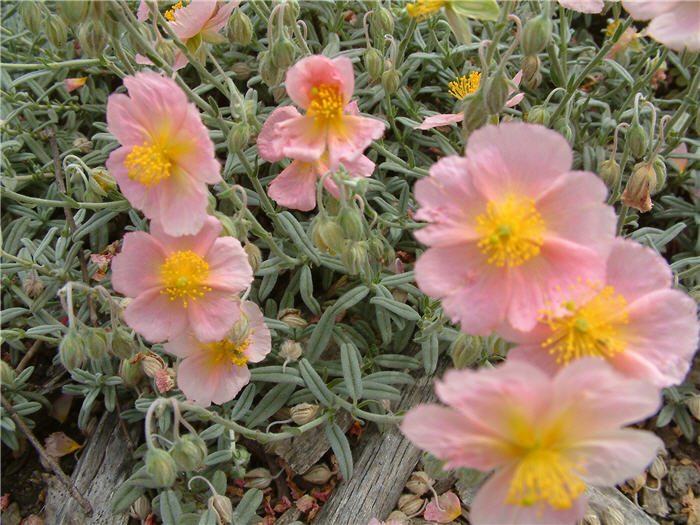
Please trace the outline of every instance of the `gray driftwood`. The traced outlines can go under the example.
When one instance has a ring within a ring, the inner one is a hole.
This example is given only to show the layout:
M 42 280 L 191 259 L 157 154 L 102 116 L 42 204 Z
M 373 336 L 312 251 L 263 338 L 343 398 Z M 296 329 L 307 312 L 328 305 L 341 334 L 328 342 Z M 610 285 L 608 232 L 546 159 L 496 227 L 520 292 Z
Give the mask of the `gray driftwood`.
M 50 525 L 126 525 L 129 519 L 128 514 L 112 515 L 110 504 L 112 495 L 129 473 L 132 461 L 132 457 L 116 413 L 105 413 L 100 420 L 94 433 L 89 440 L 74 470 L 71 480 L 89 501 L 93 509 L 92 517 L 86 517 L 78 504 L 55 477 L 50 480 L 46 503 L 46 513 L 45 524 Z

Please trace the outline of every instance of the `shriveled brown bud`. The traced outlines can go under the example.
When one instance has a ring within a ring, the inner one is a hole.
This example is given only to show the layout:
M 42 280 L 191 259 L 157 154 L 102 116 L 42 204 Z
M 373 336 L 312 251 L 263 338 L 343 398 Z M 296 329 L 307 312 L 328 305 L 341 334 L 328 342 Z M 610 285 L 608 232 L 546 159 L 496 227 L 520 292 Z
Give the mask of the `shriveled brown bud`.
M 318 485 L 324 485 L 333 475 L 331 471 L 326 464 L 320 464 L 312 467 L 305 473 L 302 476 L 303 479 L 311 483 Z
M 637 476 L 626 481 L 626 485 L 635 493 L 638 492 L 645 486 L 647 478 L 647 472 L 642 472 Z
M 417 471 L 412 473 L 408 481 L 405 486 L 410 492 L 416 495 L 421 496 L 427 492 L 433 484 L 434 482 L 426 472 L 422 471 Z
M 626 185 L 621 198 L 622 204 L 636 209 L 643 213 L 651 210 L 653 205 L 650 196 L 655 191 L 657 184 L 657 175 L 654 167 L 647 162 L 642 162 L 635 165 Z
M 31 298 L 35 298 L 42 292 L 44 288 L 44 284 L 42 280 L 36 275 L 31 271 L 22 281 L 22 289 L 27 296 Z
M 521 68 L 523 72 L 522 81 L 529 89 L 535 89 L 541 81 L 540 67 L 541 61 L 537 55 L 531 55 L 527 56 L 524 56 L 521 62 Z
M 301 311 L 299 309 L 289 308 L 281 310 L 278 314 L 278 320 L 282 321 L 292 328 L 302 328 L 308 325 L 308 322 L 300 315 Z
M 311 421 L 315 417 L 319 410 L 319 406 L 315 404 L 301 403 L 294 406 L 290 409 L 290 416 L 294 423 L 298 425 L 302 425 Z
M 423 507 L 424 501 L 422 498 L 414 494 L 404 494 L 399 497 L 398 503 L 398 509 L 402 512 L 407 515 L 412 515 L 418 513 L 421 509 Z
M 136 519 L 142 520 L 146 520 L 148 516 L 151 512 L 151 508 L 150 501 L 146 496 L 142 495 L 130 506 L 130 516 Z
M 401 525 L 408 525 L 410 522 L 410 520 L 406 514 L 400 511 L 392 511 L 387 518 L 387 523 L 395 522 Z
M 93 144 L 90 140 L 85 137 L 76 137 L 72 144 L 72 147 L 79 150 L 82 153 L 89 153 L 93 148 Z
M 298 342 L 291 340 L 286 340 L 282 345 L 279 354 L 279 356 L 286 360 L 293 362 L 297 361 L 302 354 L 303 350 L 301 346 Z
M 152 352 L 146 352 L 148 353 L 138 355 L 133 361 L 140 362 L 144 374 L 150 378 L 154 378 L 159 370 L 162 370 L 166 368 L 164 360 L 156 354 Z
M 648 471 L 650 476 L 658 480 L 663 479 L 668 473 L 668 468 L 664 460 L 661 456 L 657 456 L 654 460 L 650 466 Z
M 233 523 L 233 509 L 231 500 L 227 497 L 223 495 L 216 494 L 209 498 L 208 505 L 215 510 L 223 523 Z
M 257 468 L 247 472 L 244 477 L 245 481 L 244 487 L 249 488 L 255 488 L 262 489 L 267 488 L 270 484 L 272 480 L 271 474 L 269 470 L 264 468 Z
M 694 397 L 689 399 L 685 402 L 688 409 L 693 416 L 696 420 L 700 420 L 700 397 Z

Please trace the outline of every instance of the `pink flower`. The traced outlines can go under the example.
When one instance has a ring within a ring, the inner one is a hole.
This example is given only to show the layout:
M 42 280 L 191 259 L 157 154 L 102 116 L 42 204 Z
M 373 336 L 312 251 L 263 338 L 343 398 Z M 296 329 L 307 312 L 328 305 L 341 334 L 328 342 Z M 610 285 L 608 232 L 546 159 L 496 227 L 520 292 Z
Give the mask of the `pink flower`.
M 294 112 L 294 108 L 286 107 L 283 112 L 278 113 L 266 134 L 267 147 L 277 152 L 280 157 L 287 157 L 306 162 L 318 161 L 327 151 L 330 170 L 335 171 L 341 162 L 356 160 L 370 143 L 383 135 L 385 124 L 378 120 L 357 115 L 356 105 L 348 105 L 354 89 L 353 65 L 349 58 L 343 56 L 333 59 L 320 55 L 313 55 L 300 60 L 286 72 L 286 89 L 291 99 L 306 112 L 305 116 Z
M 423 516 L 425 520 L 440 523 L 450 523 L 461 515 L 461 503 L 457 495 L 451 491 L 447 491 L 439 497 L 437 503 L 435 499 L 427 504 Z M 437 507 L 439 502 L 440 508 Z
M 271 335 L 260 310 L 253 302 L 244 301 L 241 306 L 241 318 L 222 340 L 203 344 L 190 332 L 163 345 L 166 351 L 184 359 L 179 364 L 177 370 L 177 380 L 178 386 L 188 399 L 194 400 L 199 406 L 208 407 L 211 403 L 222 404 L 233 399 L 250 380 L 251 374 L 245 363 L 262 361 L 271 349 Z
M 506 321 L 524 332 L 537 324 L 538 313 L 558 285 L 567 286 L 578 278 L 597 279 L 603 274 L 605 262 L 615 231 L 615 215 L 612 207 L 603 204 L 607 191 L 600 179 L 591 172 L 571 171 L 572 151 L 563 136 L 542 126 L 522 123 L 504 123 L 476 130 L 470 137 L 466 149 L 466 157 L 451 156 L 443 158 L 431 167 L 430 176 L 417 182 L 415 186 L 416 199 L 421 206 L 414 217 L 432 224 L 414 233 L 416 238 L 430 248 L 419 257 L 415 267 L 416 279 L 421 290 L 428 295 L 443 299 L 442 308 L 453 321 L 462 323 L 462 331 L 477 335 L 488 335 Z
M 678 169 L 681 175 L 683 174 L 687 165 L 688 161 L 688 157 L 682 158 L 677 158 L 669 157 L 669 161 L 673 163 Z M 687 155 L 688 151 L 687 145 L 684 143 L 682 143 L 671 152 L 676 153 L 683 155 Z
M 310 211 L 316 207 L 316 180 L 330 170 L 330 163 L 327 151 L 319 159 L 309 162 L 295 160 L 272 181 L 268 189 L 268 195 L 280 205 L 302 211 Z M 276 140 L 274 131 L 277 124 L 301 116 L 299 112 L 292 106 L 285 106 L 276 109 L 266 120 L 257 141 L 260 157 L 269 162 L 276 162 L 285 157 L 280 142 Z M 352 177 L 369 177 L 374 170 L 375 164 L 363 154 L 353 160 L 340 159 L 340 161 Z M 339 189 L 334 181 L 329 177 L 324 180 L 324 187 L 338 199 L 340 196 Z M 352 102 L 346 106 L 346 111 L 353 115 L 360 114 L 356 102 Z
M 584 13 L 598 13 L 602 12 L 606 0 L 559 0 L 559 4 L 564 7 L 572 10 Z
M 111 94 L 107 103 L 107 127 L 122 146 L 111 152 L 106 164 L 107 168 L 117 181 L 123 194 L 135 208 L 142 210 L 148 218 L 160 220 L 166 233 L 173 235 L 195 234 L 202 226 L 207 217 L 208 192 L 206 185 L 221 181 L 220 166 L 214 155 L 214 146 L 194 104 L 188 102 L 185 94 L 173 80 L 152 72 L 141 72 L 123 79 L 129 94 Z
M 122 250 L 112 261 L 112 283 L 115 290 L 126 296 L 134 298 L 125 309 L 124 316 L 126 323 L 144 337 L 155 343 L 180 337 L 190 329 L 201 342 L 212 342 L 222 339 L 240 317 L 240 302 L 236 296 L 248 287 L 253 278 L 248 258 L 239 241 L 232 237 L 217 238 L 222 229 L 221 222 L 208 216 L 201 229 L 196 235 L 173 237 L 165 233 L 158 221 L 151 221 L 151 233 L 133 232 L 125 234 Z
M 635 20 L 651 20 L 646 29 L 646 33 L 656 40 L 677 51 L 686 48 L 690 51 L 700 51 L 700 5 L 697 0 L 623 0 L 623 6 Z
M 469 78 L 465 76 L 454 82 L 450 82 L 450 93 L 454 96 L 461 100 L 478 89 L 481 76 L 479 72 L 472 72 Z M 414 129 L 418 129 L 425 130 L 460 122 L 464 120 L 464 112 L 456 114 L 440 114 L 428 117 L 427 116 L 419 126 L 415 126 Z M 519 93 L 507 100 L 505 106 L 507 108 L 513 107 L 520 103 L 524 97 L 524 93 Z M 512 79 L 516 86 L 519 86 L 523 73 L 521 69 Z M 509 87 L 509 95 L 511 95 L 516 91 L 513 87 Z
M 77 78 L 67 78 L 63 81 L 66 89 L 69 93 L 83 86 L 87 82 L 87 77 L 79 77 Z
M 582 357 L 594 357 L 606 360 L 619 372 L 630 377 L 647 380 L 660 389 L 683 381 L 698 344 L 698 327 L 695 301 L 680 291 L 671 289 L 672 272 L 662 257 L 633 241 L 617 239 L 607 260 L 606 273 L 600 283 L 581 282 L 560 290 L 556 299 L 542 311 L 536 327 L 529 334 L 509 331 L 501 335 L 507 339 L 522 344 L 509 352 L 509 359 L 526 360 L 553 374 L 558 369 Z
M 495 369 L 451 370 L 436 385 L 437 396 L 449 406 L 420 405 L 407 412 L 402 423 L 402 431 L 417 446 L 448 462 L 446 468 L 468 467 L 483 471 L 496 470 L 478 492 L 471 507 L 470 522 L 474 524 L 551 524 L 574 523 L 583 516 L 586 508 L 585 485 L 612 486 L 638 474 L 652 461 L 663 442 L 651 432 L 620 428 L 654 414 L 660 403 L 659 392 L 647 383 L 622 377 L 601 360 L 585 359 L 564 368 L 553 378 L 528 363 L 508 361 Z

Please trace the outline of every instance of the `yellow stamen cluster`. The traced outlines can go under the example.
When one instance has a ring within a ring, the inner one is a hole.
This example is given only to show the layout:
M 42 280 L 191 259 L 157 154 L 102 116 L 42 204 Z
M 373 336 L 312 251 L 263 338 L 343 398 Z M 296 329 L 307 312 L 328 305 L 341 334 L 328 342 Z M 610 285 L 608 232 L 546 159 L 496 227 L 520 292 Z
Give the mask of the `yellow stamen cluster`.
M 585 472 L 581 466 L 571 461 L 558 451 L 545 448 L 536 447 L 527 453 L 519 462 L 506 499 L 506 503 L 530 507 L 539 503 L 546 502 L 551 508 L 559 510 L 571 508 L 573 502 L 586 488 L 585 484 L 578 475 Z
M 611 38 L 614 34 L 620 24 L 620 20 L 614 20 L 607 25 L 605 34 L 607 38 Z
M 460 78 L 456 78 L 456 80 L 449 83 L 449 93 L 451 94 L 460 100 L 463 100 L 466 96 L 475 92 L 479 88 L 481 76 L 481 72 L 473 71 L 468 78 L 465 74 Z
M 244 352 L 252 343 L 252 339 L 249 337 L 242 342 L 234 342 L 227 339 L 204 345 L 203 349 L 210 357 L 212 367 L 231 364 L 239 368 L 246 366 L 248 359 Z M 253 330 L 250 335 L 254 334 Z
M 190 250 L 173 252 L 160 268 L 161 282 L 164 288 L 161 292 L 168 295 L 171 301 L 178 299 L 182 300 L 183 307 L 187 308 L 189 301 L 195 301 L 203 296 L 212 289 L 205 284 L 209 276 L 209 266 L 203 258 Z
M 314 116 L 315 120 L 324 122 L 337 120 L 341 117 L 343 109 L 343 100 L 337 85 L 322 84 L 312 88 L 310 95 L 311 101 L 308 108 L 307 114 Z
M 587 283 L 593 293 L 591 298 L 579 306 L 573 301 L 563 302 L 561 306 L 567 310 L 568 315 L 558 316 L 550 309 L 541 311 L 540 322 L 546 323 L 552 331 L 552 335 L 541 344 L 542 348 L 548 350 L 551 355 L 557 354 L 557 363 L 565 365 L 571 361 L 584 357 L 610 358 L 626 349 L 626 342 L 620 339 L 619 326 L 629 323 L 625 297 L 616 295 L 612 286 L 601 287 L 599 283 Z
M 491 201 L 487 204 L 486 213 L 478 216 L 476 220 L 476 229 L 482 237 L 478 244 L 484 254 L 488 256 L 488 263 L 501 267 L 511 267 L 518 266 L 540 253 L 540 247 L 543 243 L 543 236 L 545 229 L 545 224 L 531 199 L 519 199 L 511 194 L 506 200 L 499 203 Z
M 170 177 L 172 164 L 169 158 L 167 148 L 155 143 L 144 142 L 143 145 L 135 145 L 127 156 L 124 163 L 127 168 L 129 178 L 137 181 L 149 188 L 154 185 L 156 185 L 162 180 Z
M 435 14 L 440 9 L 448 3 L 448 0 L 418 0 L 415 2 L 406 5 L 408 17 L 417 18 L 423 20 L 428 18 Z
M 184 1 L 180 1 L 175 4 L 172 5 L 170 9 L 169 9 L 165 12 L 164 17 L 169 21 L 174 21 L 175 19 L 174 15 L 175 11 L 183 7 L 184 7 L 183 2 Z

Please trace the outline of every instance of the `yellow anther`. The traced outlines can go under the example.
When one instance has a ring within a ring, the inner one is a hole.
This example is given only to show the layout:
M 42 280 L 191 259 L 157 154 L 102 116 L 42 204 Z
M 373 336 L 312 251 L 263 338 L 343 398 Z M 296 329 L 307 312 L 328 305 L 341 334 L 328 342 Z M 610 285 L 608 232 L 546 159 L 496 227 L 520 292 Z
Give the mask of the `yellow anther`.
M 174 21 L 175 19 L 174 15 L 175 11 L 183 7 L 183 3 L 184 2 L 180 1 L 172 5 L 170 9 L 169 9 L 165 12 L 164 17 L 169 21 Z
M 311 98 L 307 114 L 314 116 L 316 120 L 325 122 L 338 120 L 342 116 L 343 106 L 343 100 L 337 85 L 323 84 L 319 86 L 311 88 L 310 94 Z
M 234 342 L 227 339 L 212 343 L 206 344 L 203 349 L 209 356 L 210 362 L 213 367 L 233 365 L 237 367 L 244 367 L 248 361 L 248 357 L 245 355 L 245 351 L 252 343 L 250 336 L 242 342 Z M 253 330 L 250 335 L 254 334 Z
M 182 300 L 183 307 L 187 308 L 189 301 L 195 301 L 213 289 L 205 284 L 209 275 L 209 266 L 203 258 L 191 250 L 173 252 L 160 268 L 161 282 L 164 288 L 161 292 L 168 295 L 171 301 L 178 299 Z
M 449 93 L 462 101 L 466 96 L 475 92 L 479 88 L 481 76 L 479 72 L 474 71 L 468 76 L 470 77 L 464 76 L 456 78 L 456 80 L 449 83 Z
M 149 188 L 170 177 L 172 164 L 168 156 L 168 152 L 167 148 L 155 143 L 144 142 L 141 146 L 135 145 L 125 159 L 124 163 L 127 168 L 129 178 L 137 181 Z
M 435 14 L 441 8 L 448 3 L 447 0 L 416 0 L 418 1 L 406 5 L 408 16 L 414 18 L 418 18 L 420 21 L 426 19 Z

